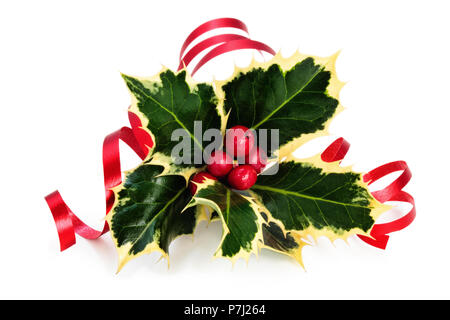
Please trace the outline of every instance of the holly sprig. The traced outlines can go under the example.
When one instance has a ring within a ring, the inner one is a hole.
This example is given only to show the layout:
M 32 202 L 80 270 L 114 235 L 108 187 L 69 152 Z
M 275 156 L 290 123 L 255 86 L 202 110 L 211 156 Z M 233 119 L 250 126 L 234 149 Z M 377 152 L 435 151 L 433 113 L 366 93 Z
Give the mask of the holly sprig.
M 119 255 L 119 270 L 131 259 L 156 250 L 168 259 L 169 245 L 178 236 L 192 234 L 201 220 L 221 220 L 223 235 L 215 256 L 227 257 L 234 262 L 240 258 L 248 259 L 253 254 L 258 254 L 260 248 L 268 248 L 292 257 L 302 264 L 301 251 L 311 237 L 325 236 L 332 240 L 345 239 L 354 234 L 368 235 L 377 217 L 388 208 L 372 197 L 360 173 L 353 172 L 350 167 L 341 167 L 338 162 L 326 163 L 318 156 L 307 159 L 297 159 L 291 153 L 309 140 L 328 134 L 328 127 L 332 119 L 342 108 L 339 102 L 339 92 L 344 84 L 336 77 L 335 65 L 337 54 L 326 58 L 303 55 L 297 52 L 287 59 L 278 54 L 271 60 L 263 63 L 254 61 L 246 68 L 236 68 L 234 73 L 228 80 L 196 84 L 184 69 L 177 73 L 165 69 L 152 78 L 140 78 L 122 75 L 132 95 L 131 111 L 141 119 L 142 128 L 150 133 L 155 145 L 145 161 L 134 170 L 126 172 L 124 182 L 113 190 L 117 199 L 107 218 Z M 190 156 L 205 149 L 205 143 L 197 138 L 195 121 L 202 123 L 202 133 L 209 129 L 219 129 L 225 137 L 224 148 L 213 153 L 208 162 L 196 165 L 181 163 L 171 152 L 177 143 L 170 138 L 176 128 L 184 132 L 191 145 Z M 270 145 L 264 150 L 256 148 L 252 141 L 260 139 L 260 132 L 271 134 L 271 129 L 278 129 L 279 145 Z M 274 167 L 279 169 L 275 174 L 265 174 Z M 268 161 L 271 165 L 263 172 Z

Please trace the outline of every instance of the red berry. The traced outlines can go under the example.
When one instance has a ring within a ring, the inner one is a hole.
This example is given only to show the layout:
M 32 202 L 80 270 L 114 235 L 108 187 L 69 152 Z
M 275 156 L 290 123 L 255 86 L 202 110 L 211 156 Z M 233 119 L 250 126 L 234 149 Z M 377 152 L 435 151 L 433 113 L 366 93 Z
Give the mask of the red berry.
M 249 130 L 247 127 L 238 125 L 231 128 L 227 130 L 225 138 L 225 145 L 226 149 L 229 154 L 233 153 L 233 157 L 243 157 L 247 155 L 251 150 L 254 146 L 255 141 L 255 137 L 253 131 Z
M 253 186 L 257 179 L 257 174 L 255 169 L 250 165 L 240 165 L 231 171 L 228 176 L 228 182 L 232 188 L 239 190 L 246 190 Z
M 227 175 L 233 167 L 233 160 L 228 154 L 223 151 L 219 150 L 212 152 L 210 157 L 207 162 L 208 164 L 207 169 L 210 173 L 216 177 L 221 178 Z
M 245 163 L 250 165 L 255 169 L 258 174 L 263 170 L 267 163 L 267 155 L 263 150 L 258 147 L 256 147 L 247 155 L 245 159 Z
M 193 176 L 190 183 L 189 184 L 189 188 L 192 195 L 193 195 L 196 193 L 197 189 L 197 185 L 194 183 L 192 182 L 200 183 L 204 182 L 207 179 L 217 180 L 217 178 L 207 172 L 203 172 L 205 171 L 197 173 Z

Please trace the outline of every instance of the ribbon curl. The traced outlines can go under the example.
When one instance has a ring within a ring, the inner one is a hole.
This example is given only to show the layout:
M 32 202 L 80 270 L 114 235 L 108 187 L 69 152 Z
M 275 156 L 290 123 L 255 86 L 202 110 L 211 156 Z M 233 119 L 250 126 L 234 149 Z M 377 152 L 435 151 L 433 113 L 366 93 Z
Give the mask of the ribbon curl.
M 130 114 L 130 121 L 132 124 L 132 128 L 124 127 L 106 136 L 103 143 L 103 161 L 106 207 L 106 214 L 108 214 L 114 204 L 115 198 L 114 192 L 111 189 L 122 183 L 122 175 L 120 161 L 119 139 L 127 144 L 141 159 L 145 159 L 148 153 L 147 145 L 151 147 L 151 138 L 144 135 L 145 131 L 140 128 L 140 121 L 136 122 L 131 120 L 136 115 Z M 93 240 L 98 238 L 110 230 L 106 221 L 102 230 L 98 231 L 92 228 L 79 219 L 66 204 L 57 190 L 44 197 L 52 213 L 56 226 L 60 243 L 60 250 L 63 251 L 75 244 L 76 240 L 75 233 L 87 239 Z M 141 139 L 136 138 L 141 135 Z
M 181 48 L 179 58 L 179 70 L 189 65 L 195 57 L 204 51 L 214 46 L 194 67 L 191 74 L 193 75 L 209 61 L 218 56 L 228 52 L 244 49 L 253 49 L 267 52 L 275 56 L 275 51 L 264 43 L 256 41 L 242 35 L 229 33 L 213 36 L 202 41 L 193 47 L 185 54 L 186 50 L 193 41 L 205 33 L 218 28 L 231 28 L 243 31 L 249 35 L 247 27 L 242 21 L 232 18 L 222 18 L 209 21 L 196 28 L 187 38 Z M 396 201 L 411 203 L 413 207 L 405 216 L 392 222 L 374 225 L 369 236 L 358 235 L 360 239 L 377 248 L 385 249 L 389 238 L 387 234 L 406 228 L 414 219 L 416 214 L 414 200 L 410 194 L 402 190 L 411 178 L 411 173 L 405 161 L 396 161 L 379 167 L 367 173 L 363 177 L 364 181 L 370 184 L 393 172 L 404 171 L 397 179 L 384 189 L 371 193 L 379 202 Z M 122 183 L 122 176 L 120 160 L 119 140 L 124 141 L 142 160 L 146 158 L 153 143 L 152 138 L 143 128 L 139 117 L 132 112 L 128 112 L 129 120 L 131 127 L 123 127 L 105 137 L 103 144 L 103 161 L 106 204 L 106 214 L 108 214 L 114 204 L 115 196 L 111 189 Z M 88 226 L 77 217 L 66 204 L 57 190 L 45 197 L 54 219 L 59 237 L 61 251 L 65 250 L 76 243 L 75 233 L 90 240 L 96 239 L 110 230 L 106 221 L 102 230 L 98 231 Z M 340 161 L 345 157 L 350 145 L 345 139 L 339 138 L 330 145 L 322 154 L 322 160 L 327 162 Z
M 191 74 L 192 76 L 204 65 L 209 61 L 218 56 L 228 52 L 245 49 L 254 49 L 260 51 L 264 51 L 274 55 L 276 54 L 274 50 L 265 44 L 237 34 L 225 34 L 213 36 L 202 41 L 193 47 L 183 57 L 183 55 L 187 48 L 195 39 L 208 32 L 218 28 L 231 28 L 240 30 L 246 32 L 249 36 L 248 28 L 242 21 L 232 18 L 222 18 L 209 21 L 196 28 L 187 38 L 183 44 L 179 55 L 180 63 L 178 69 L 178 71 L 189 65 L 192 60 L 202 52 L 218 44 L 221 44 L 211 50 L 195 65 Z

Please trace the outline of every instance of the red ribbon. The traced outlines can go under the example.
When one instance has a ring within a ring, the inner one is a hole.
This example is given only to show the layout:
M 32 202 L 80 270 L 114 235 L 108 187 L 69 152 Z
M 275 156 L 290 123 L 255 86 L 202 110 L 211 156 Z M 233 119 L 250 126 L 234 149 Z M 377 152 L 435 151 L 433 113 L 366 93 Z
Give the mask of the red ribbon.
M 181 47 L 179 69 L 186 67 L 202 52 L 214 46 L 219 45 L 212 49 L 194 66 L 192 76 L 204 65 L 212 59 L 227 52 L 244 49 L 255 49 L 275 55 L 275 51 L 265 44 L 237 34 L 225 34 L 213 36 L 200 42 L 184 54 L 189 45 L 197 38 L 205 33 L 218 28 L 233 28 L 248 33 L 248 29 L 242 21 L 231 18 L 222 18 L 209 21 L 196 28 L 187 38 Z M 128 112 L 131 128 L 124 127 L 105 137 L 103 145 L 103 161 L 106 202 L 106 215 L 110 211 L 115 201 L 114 194 L 110 189 L 122 183 L 122 176 L 120 162 L 119 140 L 124 141 L 142 159 L 146 158 L 153 143 L 149 134 L 143 129 L 140 119 L 134 113 Z M 395 171 L 403 170 L 403 174 L 387 187 L 383 189 L 372 193 L 375 198 L 381 202 L 392 201 L 401 201 L 410 203 L 414 206 L 409 213 L 400 219 L 384 224 L 375 224 L 371 231 L 370 237 L 359 235 L 362 240 L 376 247 L 384 249 L 389 238 L 386 234 L 406 228 L 414 219 L 415 215 L 414 198 L 402 190 L 411 178 L 411 174 L 405 162 L 398 160 L 375 169 L 364 175 L 364 180 L 370 184 L 383 177 Z M 57 190 L 47 196 L 45 198 L 54 218 L 60 242 L 61 252 L 76 243 L 75 233 L 87 239 L 96 239 L 110 230 L 106 221 L 103 228 L 100 232 L 85 224 L 71 211 Z M 322 154 L 322 160 L 329 162 L 342 160 L 346 154 L 350 145 L 343 138 L 339 138 L 328 147 Z
M 179 58 L 180 62 L 183 61 L 183 55 L 188 46 L 196 39 L 205 33 L 219 28 L 232 28 L 242 30 L 248 34 L 248 30 L 246 25 L 241 21 L 237 19 L 231 18 L 219 18 L 221 19 L 216 19 L 206 22 L 198 27 L 189 34 L 182 46 L 180 52 Z
M 385 249 L 389 238 L 388 234 L 405 228 L 410 225 L 415 218 L 416 212 L 414 198 L 409 194 L 402 190 L 408 183 L 412 176 L 411 172 L 405 161 L 395 161 L 378 167 L 367 173 L 363 177 L 364 182 L 371 184 L 380 179 L 392 173 L 399 171 L 404 171 L 401 175 L 385 188 L 377 191 L 371 192 L 375 199 L 382 203 L 390 201 L 406 202 L 412 204 L 412 209 L 404 216 L 388 223 L 379 224 L 375 224 L 371 230 L 370 237 L 363 235 L 357 235 L 361 240 L 373 246 L 381 249 Z M 328 162 L 339 161 L 343 159 L 349 150 L 350 145 L 344 138 L 339 138 L 325 149 L 321 156 L 323 161 Z
M 106 215 L 110 211 L 114 203 L 115 198 L 114 193 L 110 189 L 118 185 L 122 182 L 122 176 L 120 162 L 119 140 L 123 141 L 135 151 L 141 159 L 145 159 L 148 153 L 148 147 L 151 147 L 151 139 L 148 135 L 145 137 L 146 132 L 140 128 L 140 121 L 136 122 L 134 114 L 129 113 L 131 122 L 133 128 L 124 127 L 112 133 L 105 137 L 103 145 L 103 159 L 104 179 L 106 202 Z M 98 238 L 109 230 L 108 224 L 105 222 L 102 230 L 98 231 L 90 227 L 80 220 L 71 210 L 64 201 L 58 191 L 55 191 L 45 197 L 45 198 L 54 218 L 59 238 L 61 251 L 63 251 L 76 243 L 75 233 L 89 240 Z M 138 135 L 143 138 L 137 139 Z
M 225 34 L 213 36 L 202 41 L 193 47 L 183 56 L 184 53 L 187 48 L 195 39 L 208 32 L 218 28 L 232 28 L 245 31 L 248 35 L 248 30 L 246 26 L 242 21 L 232 18 L 222 18 L 220 19 L 212 20 L 203 24 L 194 30 L 187 38 L 183 44 L 179 56 L 180 62 L 178 70 L 188 66 L 192 60 L 202 52 L 218 44 L 221 44 L 211 50 L 195 65 L 192 72 L 192 76 L 204 65 L 209 61 L 218 56 L 228 52 L 245 49 L 253 49 L 267 52 L 273 55 L 276 54 L 274 50 L 265 44 L 237 34 Z

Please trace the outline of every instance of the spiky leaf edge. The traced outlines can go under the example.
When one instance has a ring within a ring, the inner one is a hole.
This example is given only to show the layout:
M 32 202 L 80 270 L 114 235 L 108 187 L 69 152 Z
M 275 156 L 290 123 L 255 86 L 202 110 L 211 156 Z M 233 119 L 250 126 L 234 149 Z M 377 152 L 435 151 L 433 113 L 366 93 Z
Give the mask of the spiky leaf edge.
M 316 167 L 321 169 L 326 173 L 345 173 L 350 172 L 358 174 L 360 177 L 357 184 L 368 191 L 368 195 L 370 196 L 370 206 L 374 208 L 371 210 L 370 215 L 373 219 L 375 221 L 385 212 L 393 208 L 392 206 L 381 203 L 373 197 L 368 188 L 368 185 L 363 180 L 363 174 L 352 170 L 353 166 L 340 166 L 340 161 L 330 162 L 324 162 L 319 154 L 309 158 L 300 159 L 290 154 L 283 162 L 293 161 L 300 163 L 309 163 Z M 279 220 L 273 217 L 269 210 L 266 208 L 261 200 L 255 192 L 250 191 L 250 193 L 255 202 L 259 206 L 259 210 L 268 216 L 268 222 L 272 221 L 279 224 L 284 234 L 288 232 L 292 234 L 298 234 L 303 239 L 307 241 L 311 238 L 316 242 L 319 237 L 324 236 L 333 242 L 339 239 L 344 240 L 346 243 L 349 237 L 354 235 L 359 234 L 371 237 L 370 233 L 373 227 L 366 231 L 359 228 L 354 228 L 341 234 L 337 234 L 332 230 L 325 228 L 321 230 L 315 228 L 311 225 L 307 229 L 299 231 L 297 230 L 286 230 L 283 223 Z

